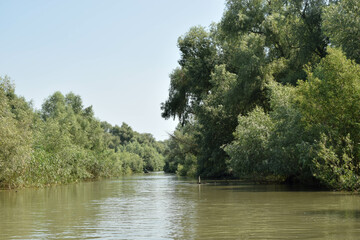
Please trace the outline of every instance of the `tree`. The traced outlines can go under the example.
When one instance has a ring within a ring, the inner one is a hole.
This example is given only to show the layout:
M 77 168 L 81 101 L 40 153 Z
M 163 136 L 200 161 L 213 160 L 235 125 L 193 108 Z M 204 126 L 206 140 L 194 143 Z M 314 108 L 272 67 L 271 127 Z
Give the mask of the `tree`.
M 270 136 L 274 128 L 274 124 L 271 118 L 260 108 L 256 107 L 248 116 L 239 116 L 238 120 L 239 124 L 234 134 L 236 139 L 232 143 L 225 147 L 225 151 L 230 155 L 232 168 L 237 176 L 253 176 L 251 177 L 260 176 L 265 176 L 269 174 L 269 168 L 271 156 L 269 152 L 269 142 Z
M 44 102 L 42 106 L 42 118 L 45 120 L 49 119 L 47 118 L 52 118 L 59 117 L 59 115 L 65 111 L 65 99 L 64 95 L 60 92 L 55 92 L 54 94 L 47 98 Z
M 22 186 L 26 184 L 25 173 L 29 166 L 31 155 L 32 136 L 31 125 L 33 118 L 33 114 L 29 104 L 22 98 L 17 97 L 15 94 L 15 88 L 8 77 L 0 78 L 0 187 L 12 188 Z
M 238 114 L 245 116 L 257 106 L 261 107 L 267 113 L 270 109 L 269 98 L 266 93 L 266 87 L 269 82 L 273 81 L 295 85 L 298 79 L 305 79 L 306 75 L 302 65 L 307 63 L 313 65 L 326 55 L 327 38 L 323 34 L 321 28 L 321 20 L 322 8 L 325 4 L 326 0 L 228 0 L 224 14 L 220 23 L 212 25 L 209 32 L 199 27 L 193 28 L 183 37 L 179 38 L 178 44 L 181 54 L 179 65 L 170 76 L 169 98 L 162 106 L 163 118 L 178 117 L 184 126 L 190 121 L 196 122 L 198 135 L 194 136 L 199 150 L 196 156 L 198 174 L 210 177 L 221 177 L 229 174 L 228 156 L 221 146 L 229 144 L 233 139 L 233 133 L 237 125 Z
M 341 47 L 346 54 L 348 58 L 355 60 L 360 65 L 360 2 L 357 0 L 341 0 L 331 4 L 327 7 L 325 9 L 323 16 L 323 22 L 322 26 L 325 33 L 329 36 L 331 44 L 337 47 Z
M 234 134 L 234 141 L 225 146 L 225 150 L 230 156 L 230 163 L 234 171 L 235 175 L 243 177 L 251 177 L 257 179 L 266 178 L 270 176 L 291 182 L 294 181 L 311 181 L 312 176 L 310 171 L 309 148 L 308 137 L 301 122 L 301 115 L 295 103 L 295 96 L 296 88 L 290 85 L 284 86 L 273 81 L 267 85 L 270 102 L 270 109 L 267 113 L 259 107 L 257 107 L 247 115 L 239 115 L 238 120 L 238 125 Z
M 314 149 L 316 150 L 313 172 L 323 183 L 333 188 L 355 189 L 360 187 L 358 179 L 360 171 L 360 66 L 349 60 L 345 56 L 339 49 L 328 48 L 329 55 L 323 59 L 315 68 L 308 68 L 307 72 L 308 76 L 306 81 L 299 82 L 297 97 L 302 119 L 308 131 L 317 133 Z
M 120 127 L 116 125 L 110 130 L 110 133 L 119 138 L 122 145 L 125 145 L 129 143 L 133 140 L 134 134 L 134 132 L 130 126 L 125 123 L 122 123 L 121 127 Z
M 167 143 L 168 149 L 165 153 L 165 162 L 164 171 L 171 173 L 176 173 L 182 176 L 190 176 L 195 177 L 197 173 L 197 161 L 196 156 L 199 149 L 194 137 L 196 134 L 196 128 L 194 123 L 189 123 L 183 126 L 179 124 L 173 134 L 170 135 L 170 138 Z
M 188 33 L 178 39 L 178 44 L 181 54 L 181 59 L 178 61 L 181 68 L 176 68 L 170 76 L 171 82 L 169 92 L 169 97 L 167 101 L 163 103 L 161 108 L 163 111 L 162 116 L 167 119 L 171 117 L 178 117 L 184 123 L 194 112 L 194 108 L 200 103 L 211 87 L 211 85 L 209 81 L 211 72 L 215 65 L 217 60 L 217 50 L 210 33 L 209 33 L 202 27 L 192 27 Z
M 75 93 L 69 92 L 65 97 L 65 101 L 67 105 L 71 107 L 75 114 L 79 114 L 83 110 L 83 106 L 81 97 L 78 95 L 73 94 Z
M 326 0 L 274 0 L 270 1 L 266 0 L 227 0 L 226 9 L 223 17 L 220 23 L 221 38 L 224 43 L 224 51 L 226 58 L 233 62 L 231 72 L 242 66 L 239 61 L 247 61 L 252 58 L 236 57 L 243 52 L 232 51 L 232 49 L 238 49 L 242 39 L 255 36 L 264 40 L 256 55 L 258 57 L 260 53 L 265 54 L 265 59 L 260 59 L 261 64 L 269 64 L 267 70 L 272 69 L 272 74 L 278 82 L 296 84 L 297 79 L 304 79 L 306 76 L 303 70 L 303 65 L 309 62 L 314 63 L 326 55 L 327 40 L 321 30 L 321 14 L 322 8 L 325 4 Z

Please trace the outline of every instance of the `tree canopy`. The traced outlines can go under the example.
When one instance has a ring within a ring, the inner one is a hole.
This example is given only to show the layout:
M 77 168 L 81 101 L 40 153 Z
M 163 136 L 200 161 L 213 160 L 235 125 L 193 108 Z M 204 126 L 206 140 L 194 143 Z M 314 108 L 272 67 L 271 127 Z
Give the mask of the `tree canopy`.
M 95 118 L 92 106 L 84 107 L 80 96 L 73 93 L 63 94 L 57 91 L 45 100 L 40 110 L 34 110 L 29 102 L 15 94 L 15 88 L 8 77 L 0 78 L 0 188 L 13 188 L 25 186 L 40 186 L 65 183 L 82 180 L 104 177 L 115 177 L 134 172 L 143 172 L 145 168 L 150 171 L 162 170 L 164 163 L 163 153 L 165 149 L 164 143 L 156 141 L 151 134 L 141 134 L 135 131 L 124 122 L 121 127 L 112 125 L 106 122 L 101 122 Z
M 342 185 L 344 175 L 348 174 L 357 179 L 359 158 L 357 148 L 358 128 L 358 81 L 359 19 L 359 2 L 354 0 L 327 1 L 322 0 L 228 0 L 221 22 L 212 24 L 209 28 L 193 27 L 179 39 L 178 44 L 181 55 L 178 66 L 170 76 L 169 98 L 162 104 L 163 118 L 178 117 L 181 123 L 170 140 L 166 166 L 171 171 L 185 175 L 190 174 L 182 169 L 196 169 L 196 174 L 206 177 L 247 176 L 267 177 L 272 176 L 281 180 L 320 183 L 333 188 L 350 188 L 351 183 Z M 337 163 L 341 173 L 335 174 L 337 170 L 330 167 L 325 177 L 319 170 L 331 163 L 319 155 L 325 155 Z M 185 161 L 188 153 L 184 141 L 195 147 L 191 151 L 192 161 Z M 344 171 L 344 162 L 355 167 L 349 167 L 351 173 Z M 336 175 L 335 183 L 329 184 L 331 173 Z

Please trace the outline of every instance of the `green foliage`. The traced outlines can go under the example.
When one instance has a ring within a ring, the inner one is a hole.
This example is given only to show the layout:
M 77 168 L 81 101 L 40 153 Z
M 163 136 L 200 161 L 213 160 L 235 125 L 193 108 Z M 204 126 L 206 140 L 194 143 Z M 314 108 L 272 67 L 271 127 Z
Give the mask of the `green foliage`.
M 317 128 L 322 130 L 331 135 L 344 137 L 349 133 L 358 143 L 360 139 L 360 130 L 358 122 L 360 118 L 360 107 L 359 103 L 360 95 L 360 67 L 346 58 L 341 51 L 330 48 L 328 56 L 322 60 L 320 64 L 313 70 L 309 69 L 307 81 L 300 81 L 297 92 L 299 104 L 304 120 L 307 124 L 307 128 Z
M 138 132 L 131 130 L 133 129 L 124 122 L 120 127 L 116 125 L 114 127 L 107 123 L 102 122 L 102 125 L 109 148 L 113 149 L 117 152 L 127 152 L 132 153 L 139 157 L 142 161 L 142 166 L 144 171 L 158 171 L 163 170 L 164 165 L 164 161 L 163 152 L 164 151 L 162 143 L 156 141 L 151 134 L 139 134 Z M 136 166 L 136 172 L 140 171 Z
M 290 181 L 297 180 L 303 180 L 311 176 L 309 166 L 310 159 L 308 155 L 309 147 L 301 120 L 301 116 L 294 102 L 294 94 L 296 89 L 291 86 L 283 86 L 274 82 L 270 82 L 267 86 L 270 99 L 270 109 L 269 113 L 265 113 L 261 108 L 257 107 L 246 116 L 239 115 L 239 123 L 234 134 L 235 140 L 224 148 L 231 158 L 230 162 L 236 175 L 246 177 L 250 176 L 255 178 L 271 176 L 276 176 Z
M 322 25 L 324 32 L 328 35 L 333 46 L 341 47 L 346 54 L 348 58 L 355 60 L 359 65 L 360 61 L 360 2 L 357 0 L 341 0 L 331 4 L 327 7 L 325 9 L 323 16 L 323 21 Z
M 113 127 L 109 124 L 96 119 L 91 106 L 84 108 L 80 96 L 70 93 L 65 96 L 61 92 L 56 92 L 45 100 L 40 111 L 34 112 L 30 104 L 15 94 L 14 86 L 10 83 L 9 78 L 0 78 L 0 188 L 13 188 L 27 186 L 35 186 L 39 187 L 54 184 L 60 184 L 104 177 L 114 177 L 135 172 L 143 172 L 145 167 L 150 170 L 161 170 L 164 164 L 163 155 L 164 147 L 162 143 L 157 142 L 150 134 L 140 134 L 134 131 L 125 123 L 120 127 Z
M 360 67 L 346 58 L 340 50 L 330 48 L 326 57 L 322 59 L 316 67 L 307 69 L 307 81 L 299 81 L 298 87 L 283 86 L 271 81 L 268 86 L 270 98 L 270 110 L 267 114 L 261 108 L 256 108 L 246 116 L 239 115 L 239 124 L 234 134 L 235 139 L 231 144 L 226 146 L 225 150 L 231 157 L 231 164 L 236 175 L 241 176 L 251 176 L 260 177 L 275 176 L 292 181 L 298 181 L 310 183 L 319 182 L 323 185 L 333 189 L 343 189 L 348 190 L 359 189 L 359 145 L 360 141 L 359 137 L 360 87 Z
M 341 51 L 329 48 L 327 56 L 315 67 L 307 69 L 307 81 L 299 81 L 298 87 L 283 86 L 271 81 L 267 86 L 270 97 L 270 111 L 266 114 L 262 109 L 257 108 L 245 116 L 239 115 L 239 124 L 235 133 L 235 140 L 229 145 L 224 148 L 231 158 L 231 164 L 236 174 L 240 176 L 279 176 L 284 179 L 306 182 L 314 182 L 314 178 L 322 184 L 330 188 L 341 189 L 359 189 L 358 177 L 359 171 L 359 135 L 360 77 L 360 67 L 346 58 Z
M 237 102 L 233 99 L 232 90 L 237 82 L 237 76 L 234 74 L 227 71 L 225 65 L 215 66 L 210 81 L 213 86 L 206 97 L 204 97 L 203 104 L 197 110 L 196 118 L 198 125 L 198 136 L 196 137 L 196 141 L 199 147 L 198 160 L 198 174 L 205 177 L 221 177 L 228 174 L 229 170 L 227 163 L 228 156 L 220 146 L 229 142 L 233 139 L 232 134 L 236 126 L 236 116 L 238 115 Z
M 22 98 L 17 97 L 14 92 L 14 87 L 10 82 L 9 77 L 0 78 L 0 187 L 12 188 L 22 186 L 25 184 L 24 173 L 27 168 L 31 158 L 31 146 L 32 142 L 31 127 L 32 118 L 33 116 L 32 111 L 28 103 Z
M 269 147 L 271 158 L 270 168 L 272 174 L 281 176 L 288 179 L 289 181 L 298 180 L 304 181 L 307 178 L 311 177 L 308 166 L 310 161 L 308 156 L 309 148 L 308 140 L 310 137 L 304 134 L 304 128 L 301 122 L 301 115 L 295 103 L 294 98 L 296 92 L 296 88 L 289 85 L 284 86 L 274 82 L 268 83 L 269 90 L 271 111 L 268 113 L 275 125 L 273 131 L 271 134 Z
M 291 181 L 313 183 L 318 181 L 331 188 L 342 189 L 359 189 L 358 181 L 360 158 L 360 108 L 360 80 L 359 65 L 346 59 L 342 52 L 329 47 L 329 40 L 333 46 L 341 47 L 349 58 L 359 63 L 359 46 L 360 8 L 359 1 L 351 0 L 334 1 L 318 0 L 228 0 L 222 20 L 217 24 L 213 24 L 208 32 L 204 28 L 195 27 L 179 39 L 178 45 L 181 52 L 180 66 L 170 75 L 170 88 L 168 100 L 162 105 L 163 117 L 179 117 L 182 124 L 175 132 L 168 145 L 165 170 L 183 175 L 192 175 L 196 168 L 196 174 L 206 177 L 223 177 L 228 175 L 262 177 L 274 176 Z M 190 143 L 190 150 L 185 143 Z
M 128 143 L 133 139 L 134 135 L 132 128 L 125 123 L 123 123 L 121 127 L 120 127 L 116 125 L 115 126 L 110 128 L 110 133 L 116 137 L 118 137 L 119 141 L 122 145 L 124 145 Z
M 188 124 L 184 126 L 179 125 L 174 133 L 168 141 L 167 146 L 168 150 L 165 153 L 165 162 L 164 171 L 171 173 L 176 173 L 182 176 L 196 176 L 197 170 L 197 163 L 196 154 L 198 150 L 198 146 L 195 142 L 194 136 L 196 130 L 194 125 Z
M 336 142 L 334 142 L 328 138 L 325 134 L 322 134 L 319 142 L 316 143 L 316 155 L 313 160 L 313 173 L 315 177 L 319 179 L 322 183 L 328 187 L 333 189 L 348 190 L 356 190 L 360 188 L 359 173 L 359 162 L 354 157 L 354 144 L 348 134 L 344 139 L 340 139 Z
M 163 111 L 162 116 L 167 119 L 171 117 L 178 117 L 183 123 L 187 120 L 193 112 L 195 107 L 200 103 L 203 97 L 211 87 L 209 80 L 211 72 L 217 61 L 217 50 L 211 35 L 202 27 L 192 27 L 188 33 L 178 39 L 178 44 L 181 54 L 181 58 L 179 61 L 181 68 L 176 68 L 170 76 L 171 82 L 169 92 L 169 98 L 164 104 L 163 102 L 161 108 Z
M 308 68 L 308 77 L 306 82 L 299 82 L 297 93 L 298 103 L 302 118 L 308 132 L 315 132 L 317 135 L 314 145 L 316 152 L 314 159 L 315 165 L 313 169 L 316 176 L 325 184 L 332 188 L 349 189 L 359 188 L 358 177 L 359 176 L 360 150 L 359 146 L 360 142 L 360 66 L 347 59 L 341 51 L 336 49 L 329 49 L 329 55 L 320 62 L 318 66 L 312 70 Z
M 306 73 L 303 68 L 304 64 L 315 65 L 326 55 L 327 38 L 323 33 L 321 28 L 322 20 L 322 10 L 326 3 L 326 0 L 284 0 L 228 0 L 222 20 L 217 24 L 213 24 L 208 31 L 201 27 L 195 27 L 180 38 L 178 44 L 181 55 L 178 66 L 170 76 L 169 98 L 162 104 L 163 118 L 179 117 L 180 122 L 184 125 L 195 123 L 197 127 L 193 138 L 198 147 L 196 152 L 197 174 L 206 177 L 222 177 L 230 175 L 229 157 L 222 147 L 229 144 L 234 140 L 233 134 L 238 123 L 238 115 L 246 116 L 258 106 L 266 112 L 270 111 L 269 97 L 266 92 L 266 87 L 268 83 L 273 81 L 295 85 L 298 79 L 306 79 Z M 279 126 L 278 134 L 284 134 Z
M 256 175 L 260 173 L 265 175 L 269 173 L 269 164 L 270 158 L 269 143 L 270 135 L 274 128 L 274 124 L 269 116 L 261 108 L 257 107 L 247 116 L 239 116 L 238 120 L 239 124 L 234 134 L 235 140 L 229 145 L 224 148 L 231 158 L 231 165 L 237 176 Z
M 320 183 L 331 188 L 342 189 L 359 189 L 358 181 L 360 158 L 360 72 L 360 67 L 346 58 L 342 51 L 329 47 L 334 46 L 341 47 L 349 58 L 359 63 L 360 44 L 359 39 L 360 29 L 360 2 L 355 0 L 328 1 L 322 0 L 228 0 L 223 17 L 218 24 L 213 24 L 208 31 L 200 27 L 193 28 L 180 39 L 178 44 L 181 54 L 179 65 L 170 76 L 169 99 L 162 105 L 163 117 L 179 117 L 182 126 L 177 129 L 168 144 L 165 170 L 183 175 L 192 175 L 195 168 L 197 174 L 206 177 L 222 177 L 230 175 L 263 178 L 273 176 L 292 182 Z M 194 147 L 189 150 L 184 142 Z
M 140 144 L 140 143 L 136 141 L 137 142 L 132 142 L 124 146 L 124 150 L 128 152 L 138 154 L 136 155 L 140 156 L 144 163 L 144 167 L 146 170 L 153 171 L 158 171 L 162 170 L 164 165 L 164 161 L 163 157 L 160 153 L 156 151 L 156 149 L 148 145 L 144 144 Z
M 220 23 L 221 37 L 228 46 L 226 48 L 229 55 L 236 54 L 234 55 L 243 54 L 243 52 L 232 51 L 233 47 L 237 50 L 242 39 L 255 38 L 262 39 L 261 45 L 254 47 L 250 43 L 247 49 L 250 52 L 255 50 L 260 65 L 265 65 L 275 61 L 281 62 L 282 66 L 278 71 L 273 73 L 276 78 L 276 81 L 281 82 L 295 84 L 298 79 L 305 79 L 305 74 L 303 70 L 303 65 L 309 62 L 316 63 L 318 59 L 325 56 L 325 49 L 327 41 L 321 30 L 321 11 L 326 1 L 322 0 L 301 0 L 297 1 L 289 0 L 274 0 L 270 1 L 264 0 L 228 0 L 223 18 Z M 245 62 L 255 60 L 250 57 L 244 57 L 239 60 Z M 235 61 L 234 68 L 243 67 Z

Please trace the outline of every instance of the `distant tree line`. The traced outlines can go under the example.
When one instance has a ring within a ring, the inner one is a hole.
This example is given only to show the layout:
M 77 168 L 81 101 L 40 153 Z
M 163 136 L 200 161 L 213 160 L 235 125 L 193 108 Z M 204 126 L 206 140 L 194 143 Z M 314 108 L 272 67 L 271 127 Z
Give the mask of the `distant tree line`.
M 102 122 L 95 118 L 92 107 L 84 107 L 80 96 L 70 93 L 64 96 L 61 92 L 56 92 L 45 100 L 40 110 L 34 110 L 31 104 L 22 97 L 16 96 L 14 86 L 8 77 L 1 77 L 0 82 L 0 188 L 14 188 L 28 186 L 43 186 L 53 184 L 60 184 L 104 177 L 117 177 L 121 175 L 138 172 L 163 170 L 164 158 L 162 154 L 165 150 L 165 145 L 161 142 L 156 141 L 151 134 L 140 134 L 124 123 L 120 126 L 113 126 L 106 122 Z
M 228 0 L 221 22 L 212 24 L 208 29 L 199 26 L 191 28 L 187 33 L 179 38 L 178 45 L 181 55 L 178 66 L 170 75 L 169 97 L 162 105 L 162 117 L 167 118 L 179 118 L 180 124 L 170 138 L 166 156 L 165 170 L 183 175 L 200 175 L 204 177 L 249 177 L 253 179 L 275 179 L 283 181 L 317 184 L 334 189 L 344 189 L 351 190 L 360 189 L 360 0 Z

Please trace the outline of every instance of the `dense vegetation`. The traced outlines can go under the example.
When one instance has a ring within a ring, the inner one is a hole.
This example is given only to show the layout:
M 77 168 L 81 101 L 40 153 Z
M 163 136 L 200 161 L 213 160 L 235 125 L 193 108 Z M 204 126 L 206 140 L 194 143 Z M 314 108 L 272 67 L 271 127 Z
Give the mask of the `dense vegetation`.
M 181 54 L 178 67 L 170 75 L 169 98 L 162 104 L 163 118 L 178 117 L 181 122 L 169 141 L 165 170 L 183 175 L 200 175 L 204 177 L 250 177 L 258 179 L 274 178 L 283 181 L 319 184 L 334 189 L 360 189 L 360 183 L 360 41 L 360 0 L 342 0 L 336 1 L 316 0 L 228 0 L 222 20 L 207 29 L 203 27 L 194 27 L 178 39 L 178 44 Z
M 0 188 L 13 188 L 27 186 L 40 186 L 72 182 L 80 180 L 93 179 L 103 177 L 114 177 L 133 172 L 142 172 L 146 170 L 162 170 L 164 165 L 164 144 L 155 140 L 151 134 L 140 134 L 133 130 L 124 122 L 121 127 L 112 125 L 106 122 L 101 122 L 94 117 L 94 113 L 91 106 L 84 108 L 80 96 L 70 93 L 66 95 L 56 92 L 44 101 L 41 110 L 35 111 L 25 99 L 16 95 L 14 87 L 8 77 L 0 78 Z

